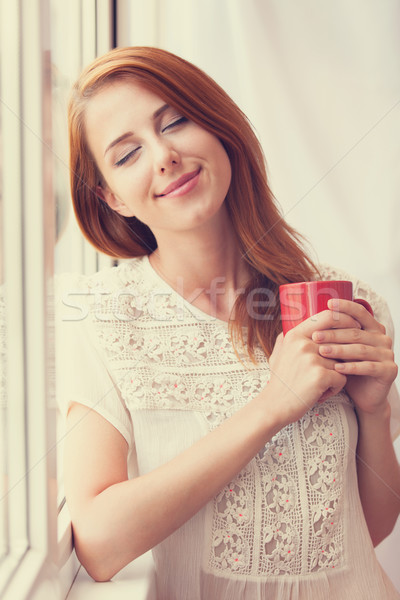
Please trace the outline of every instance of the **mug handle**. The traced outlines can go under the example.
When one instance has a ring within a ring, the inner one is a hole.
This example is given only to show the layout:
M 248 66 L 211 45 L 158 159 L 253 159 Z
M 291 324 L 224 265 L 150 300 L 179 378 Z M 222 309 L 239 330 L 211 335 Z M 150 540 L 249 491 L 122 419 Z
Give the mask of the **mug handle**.
M 372 316 L 374 316 L 374 314 L 373 310 L 371 306 L 366 300 L 357 298 L 358 299 L 354 299 L 353 301 L 365 307 Z

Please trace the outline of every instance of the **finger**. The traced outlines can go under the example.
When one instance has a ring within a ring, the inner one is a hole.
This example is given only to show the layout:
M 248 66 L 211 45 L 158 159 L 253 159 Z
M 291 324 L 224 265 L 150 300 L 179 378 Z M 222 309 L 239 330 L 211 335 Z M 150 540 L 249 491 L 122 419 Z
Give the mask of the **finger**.
M 394 362 L 394 355 L 392 350 L 378 346 L 372 346 L 365 344 L 323 344 L 319 346 L 319 353 L 326 358 L 348 361 L 377 361 L 382 362 L 386 361 L 390 362 Z
M 351 375 L 362 376 L 368 376 L 385 381 L 393 381 L 397 373 L 397 367 L 395 363 L 384 361 L 386 362 L 366 361 L 362 361 L 358 362 L 344 362 L 335 364 L 335 370 L 347 376 Z
M 384 334 L 386 333 L 385 327 L 376 320 L 363 305 L 352 301 L 334 298 L 328 301 L 328 309 L 335 313 L 345 313 L 355 319 L 361 326 L 364 330 L 373 330 L 378 331 Z
M 326 400 L 330 397 L 338 394 L 345 386 L 347 382 L 347 377 L 342 375 L 338 378 L 334 376 L 331 377 L 329 382 L 330 384 L 320 397 L 318 401 L 320 404 Z M 339 374 L 336 370 L 336 375 L 340 375 Z
M 325 310 L 310 317 L 295 327 L 287 333 L 288 336 L 291 332 L 300 333 L 308 337 L 311 337 L 314 331 L 332 329 L 332 328 L 345 329 L 349 328 L 360 329 L 361 327 L 360 323 L 350 315 L 344 312 L 339 312 L 331 310 Z
M 392 339 L 388 336 L 379 332 L 363 330 L 359 328 L 348 328 L 346 329 L 334 329 L 323 331 L 319 330 L 314 332 L 312 335 L 312 340 L 317 343 L 361 343 L 373 346 L 380 346 L 386 348 L 391 349 L 393 345 Z

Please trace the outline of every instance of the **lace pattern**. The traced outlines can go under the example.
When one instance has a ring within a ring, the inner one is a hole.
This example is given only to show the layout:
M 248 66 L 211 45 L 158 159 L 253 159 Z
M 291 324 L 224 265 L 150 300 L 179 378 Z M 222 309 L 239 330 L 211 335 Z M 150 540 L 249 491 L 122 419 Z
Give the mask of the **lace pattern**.
M 207 526 L 212 543 L 205 560 L 205 569 L 210 573 L 254 577 L 299 575 L 342 567 L 346 564 L 343 496 L 345 492 L 343 478 L 348 459 L 347 419 L 353 416 L 350 399 L 343 393 L 309 411 L 300 421 L 285 428 L 276 435 L 233 481 L 214 498 Z M 91 320 L 96 339 L 105 354 L 122 397 L 135 421 L 135 411 L 154 409 L 197 411 L 202 414 L 210 431 L 255 396 L 267 383 L 269 376 L 268 364 L 260 349 L 256 355 L 259 365 L 238 361 L 232 346 L 226 324 L 205 315 L 203 319 L 175 292 L 156 278 L 147 259 L 135 259 L 107 272 L 99 273 L 86 282 Z M 343 278 L 343 274 L 322 267 L 323 278 Z M 373 306 L 379 306 L 379 297 L 366 296 Z
M 175 293 L 167 293 L 157 285 L 149 285 L 148 276 L 143 272 L 145 264 L 137 262 L 134 269 L 127 263 L 118 268 L 121 272 L 113 274 L 121 279 L 106 286 L 93 278 L 90 286 L 91 312 L 96 338 L 100 343 L 117 378 L 122 395 L 130 410 L 169 408 L 196 410 L 203 412 L 209 420 L 211 428 L 217 426 L 230 414 L 244 404 L 264 386 L 268 379 L 268 366 L 265 360 L 261 368 L 247 361 L 245 366 L 238 361 L 230 340 L 227 325 L 221 321 L 210 319 L 199 322 L 190 309 Z
M 244 575 L 299 575 L 342 566 L 344 559 L 344 542 L 341 474 L 345 468 L 346 456 L 346 432 L 341 404 L 350 404 L 346 396 L 342 394 L 307 413 L 302 420 L 287 427 L 274 437 L 240 475 L 223 490 L 214 501 L 213 542 L 208 567 L 211 571 L 232 572 Z M 264 499 L 262 503 L 256 501 L 260 498 Z M 258 545 L 254 543 L 258 536 Z

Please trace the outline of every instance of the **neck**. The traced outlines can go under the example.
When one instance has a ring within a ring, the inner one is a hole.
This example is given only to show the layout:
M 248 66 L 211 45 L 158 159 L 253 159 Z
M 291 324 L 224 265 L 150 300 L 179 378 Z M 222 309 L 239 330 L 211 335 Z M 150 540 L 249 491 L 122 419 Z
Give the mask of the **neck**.
M 206 232 L 190 232 L 190 235 L 177 235 L 173 241 L 169 237 L 168 241 L 161 236 L 157 236 L 158 248 L 150 257 L 150 262 L 155 270 L 175 289 L 190 302 L 205 312 L 223 320 L 228 320 L 237 295 L 247 282 L 250 273 L 247 262 L 242 258 L 237 238 L 229 222 L 213 230 L 209 227 Z

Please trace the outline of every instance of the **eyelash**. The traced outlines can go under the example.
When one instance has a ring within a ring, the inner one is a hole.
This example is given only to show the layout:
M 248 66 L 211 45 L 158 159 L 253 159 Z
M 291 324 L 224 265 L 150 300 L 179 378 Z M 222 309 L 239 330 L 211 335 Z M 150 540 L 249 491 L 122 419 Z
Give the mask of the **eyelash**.
M 164 132 L 170 128 L 172 128 L 181 124 L 185 122 L 187 122 L 188 119 L 187 118 L 182 116 L 165 127 L 163 128 L 162 132 Z
M 131 151 L 126 155 L 118 161 L 116 162 L 114 166 L 118 167 L 123 165 L 138 151 L 140 147 L 138 147 Z
M 124 165 L 140 148 L 140 146 L 131 151 L 118 161 L 116 162 L 114 166 L 119 167 Z M 168 125 L 162 129 L 162 133 L 163 133 L 171 128 L 182 124 L 188 121 L 189 120 L 185 117 L 179 117 L 179 118 Z

